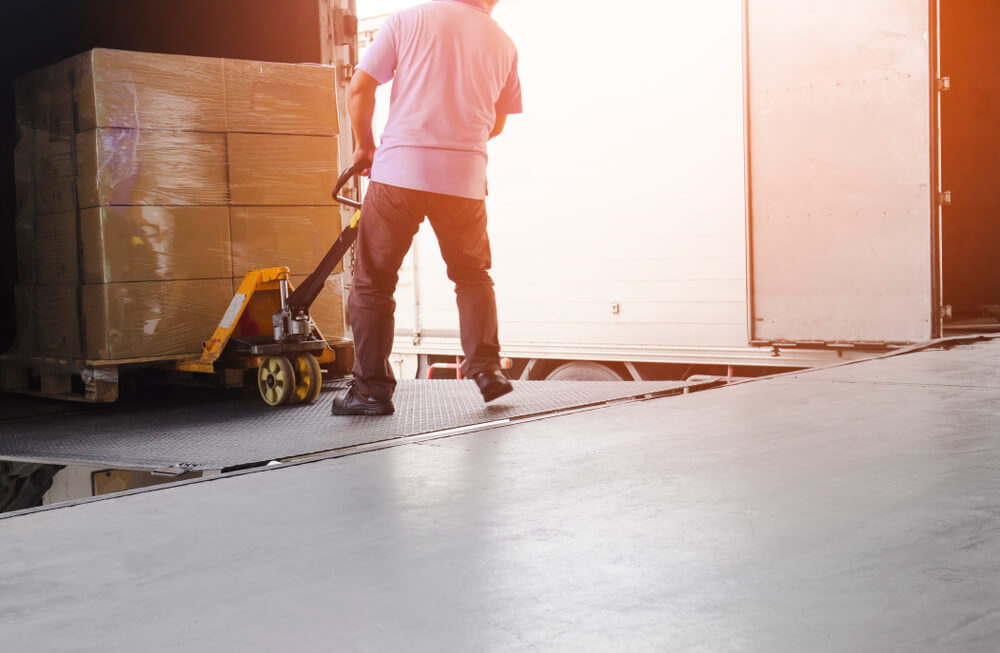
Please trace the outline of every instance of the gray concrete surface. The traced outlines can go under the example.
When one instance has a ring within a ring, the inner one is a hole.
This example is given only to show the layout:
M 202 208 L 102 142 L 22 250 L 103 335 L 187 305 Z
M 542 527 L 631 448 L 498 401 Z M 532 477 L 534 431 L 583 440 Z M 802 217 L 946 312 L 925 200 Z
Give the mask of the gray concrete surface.
M 942 352 L 935 351 L 668 398 L 606 408 L 443 439 L 0 520 L 0 629 L 6 642 L 30 642 L 35 650 L 502 651 L 879 651 L 996 651 L 1000 635 L 1000 341 Z

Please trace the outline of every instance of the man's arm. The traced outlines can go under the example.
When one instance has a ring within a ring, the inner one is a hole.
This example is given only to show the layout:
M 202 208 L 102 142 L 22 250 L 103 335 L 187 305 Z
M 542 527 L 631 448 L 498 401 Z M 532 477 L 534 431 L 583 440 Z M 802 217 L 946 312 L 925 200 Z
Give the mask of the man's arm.
M 513 61 L 504 86 L 495 104 L 495 110 L 496 120 L 489 137 L 491 139 L 501 134 L 504 129 L 508 115 L 522 112 L 522 106 L 520 81 L 518 73 L 518 58 L 515 50 Z
M 376 148 L 372 128 L 376 99 L 375 95 L 378 83 L 372 76 L 360 69 L 356 69 L 348 90 L 348 108 L 355 142 L 353 164 L 365 164 L 367 169 L 361 174 L 368 175 L 370 170 Z
M 507 113 L 497 113 L 496 116 L 495 123 L 489 135 L 489 140 L 499 135 L 503 132 L 507 119 Z
M 517 56 L 515 51 L 513 62 L 505 84 L 495 105 L 495 123 L 488 138 L 492 139 L 503 132 L 509 114 L 522 112 L 521 90 L 518 69 Z

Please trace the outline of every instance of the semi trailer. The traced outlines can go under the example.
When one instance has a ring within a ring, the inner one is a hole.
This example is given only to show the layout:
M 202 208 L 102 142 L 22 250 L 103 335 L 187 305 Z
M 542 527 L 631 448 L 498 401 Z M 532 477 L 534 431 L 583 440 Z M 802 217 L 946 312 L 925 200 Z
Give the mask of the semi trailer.
M 998 168 L 996 121 L 1000 87 L 991 71 L 998 58 L 991 30 L 1000 8 L 986 1 L 951 3 L 880 0 L 817 5 L 789 0 L 719 0 L 701 3 L 623 1 L 610 10 L 599 4 L 504 0 L 493 14 L 518 45 L 526 108 L 490 146 L 488 205 L 502 343 L 516 375 L 526 378 L 655 378 L 706 373 L 748 375 L 851 358 L 968 329 L 994 329 L 1000 285 L 990 263 L 1000 232 L 1000 197 L 991 181 Z M 401 272 L 394 362 L 408 377 L 461 354 L 453 295 L 430 228 L 423 228 Z M 361 20 L 361 49 L 376 33 L 384 15 Z M 379 105 L 382 121 L 389 101 L 386 90 Z

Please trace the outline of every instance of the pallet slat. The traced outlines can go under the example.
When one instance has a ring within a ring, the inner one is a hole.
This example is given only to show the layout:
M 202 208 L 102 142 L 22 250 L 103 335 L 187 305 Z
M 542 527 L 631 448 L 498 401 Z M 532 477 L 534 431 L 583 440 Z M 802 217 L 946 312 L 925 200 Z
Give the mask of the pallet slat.
M 115 402 L 118 397 L 118 364 L 90 365 L 81 361 L 63 361 L 41 358 L 6 357 L 0 359 L 0 387 L 3 391 L 55 399 L 99 403 Z M 79 383 L 74 383 L 74 379 L 79 379 Z

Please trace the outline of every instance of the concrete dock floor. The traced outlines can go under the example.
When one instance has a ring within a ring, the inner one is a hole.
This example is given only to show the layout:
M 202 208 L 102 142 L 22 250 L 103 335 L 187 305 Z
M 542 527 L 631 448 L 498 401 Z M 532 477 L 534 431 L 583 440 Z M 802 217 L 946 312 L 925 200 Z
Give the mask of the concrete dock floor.
M 610 407 L 355 455 L 240 475 L 0 520 L 0 633 L 35 650 L 616 651 L 995 651 L 1000 637 L 1000 340 L 940 351 L 928 351 L 702 392 Z

